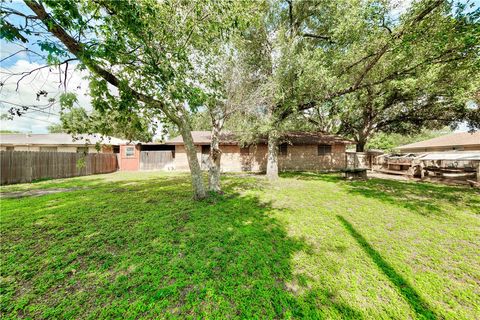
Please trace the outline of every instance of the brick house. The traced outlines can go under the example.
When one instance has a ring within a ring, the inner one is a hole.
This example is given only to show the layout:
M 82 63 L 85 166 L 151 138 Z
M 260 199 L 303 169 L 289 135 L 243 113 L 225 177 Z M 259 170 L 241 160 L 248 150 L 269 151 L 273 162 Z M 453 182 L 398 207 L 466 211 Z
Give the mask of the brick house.
M 342 169 L 346 167 L 346 146 L 355 142 L 342 137 L 316 132 L 291 132 L 285 135 L 279 148 L 278 162 L 280 171 L 333 171 Z M 247 146 L 242 146 L 232 133 L 223 133 L 220 138 L 220 147 L 222 151 L 221 164 L 222 171 L 238 172 L 243 171 L 261 172 L 266 170 L 267 158 L 267 146 L 266 139 L 261 139 L 255 144 Z M 192 135 L 202 169 L 207 169 L 210 146 L 210 131 L 193 131 Z M 165 144 L 174 146 L 174 157 L 172 162 L 175 170 L 188 170 L 188 162 L 182 137 L 178 136 L 170 140 Z

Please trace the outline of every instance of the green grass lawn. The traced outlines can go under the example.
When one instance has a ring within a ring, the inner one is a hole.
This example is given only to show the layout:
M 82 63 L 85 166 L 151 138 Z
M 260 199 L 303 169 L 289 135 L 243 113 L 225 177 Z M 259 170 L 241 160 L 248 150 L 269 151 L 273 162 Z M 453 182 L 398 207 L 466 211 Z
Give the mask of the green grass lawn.
M 65 192 L 34 197 L 1 200 L 1 288 L 0 315 L 2 319 L 25 318 L 218 318 L 388 319 L 476 319 L 480 314 L 480 193 L 469 188 L 373 179 L 367 182 L 345 182 L 336 175 L 286 174 L 273 186 L 260 178 L 230 175 L 224 178 L 225 194 L 199 202 L 192 202 L 188 175 L 134 172 L 47 181 L 1 188 L 3 192 L 34 189 L 75 188 Z

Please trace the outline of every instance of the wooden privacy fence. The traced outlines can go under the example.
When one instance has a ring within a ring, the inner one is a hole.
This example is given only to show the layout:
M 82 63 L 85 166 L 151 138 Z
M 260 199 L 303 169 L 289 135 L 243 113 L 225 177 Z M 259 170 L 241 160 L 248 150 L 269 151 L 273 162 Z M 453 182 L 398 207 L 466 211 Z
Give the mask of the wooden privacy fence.
M 96 154 L 71 153 L 55 152 L 8 151 L 1 151 L 0 154 L 0 181 L 1 185 L 18 183 L 29 182 L 39 179 L 50 178 L 63 178 L 113 172 L 117 170 L 118 166 L 117 158 L 115 154 L 104 154 L 100 153 Z

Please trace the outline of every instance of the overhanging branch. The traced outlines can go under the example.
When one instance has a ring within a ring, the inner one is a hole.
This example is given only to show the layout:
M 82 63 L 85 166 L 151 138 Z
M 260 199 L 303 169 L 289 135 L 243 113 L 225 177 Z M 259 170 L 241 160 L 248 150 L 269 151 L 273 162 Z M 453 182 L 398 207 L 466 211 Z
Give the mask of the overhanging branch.
M 101 67 L 101 66 L 88 56 L 88 53 L 84 51 L 84 45 L 71 36 L 48 14 L 42 4 L 32 0 L 24 0 L 26 5 L 33 11 L 46 27 L 49 32 L 62 42 L 70 53 L 74 55 L 89 68 L 89 70 L 96 75 L 102 78 L 110 84 L 118 88 L 121 81 L 111 72 Z M 181 123 L 181 119 L 171 112 L 163 102 L 146 95 L 127 86 L 128 89 L 133 96 L 138 100 L 142 102 L 158 108 L 177 124 Z

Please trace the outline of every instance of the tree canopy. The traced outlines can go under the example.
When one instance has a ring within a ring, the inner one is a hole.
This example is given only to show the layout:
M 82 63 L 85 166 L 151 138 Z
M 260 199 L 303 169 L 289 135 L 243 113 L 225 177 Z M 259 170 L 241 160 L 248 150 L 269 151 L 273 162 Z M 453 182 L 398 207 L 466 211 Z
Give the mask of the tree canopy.
M 28 35 L 44 33 L 48 35 L 39 42 L 41 49 L 48 52 L 47 63 L 52 64 L 64 64 L 76 59 L 80 62 L 79 68 L 85 68 L 90 71 L 90 93 L 93 108 L 105 120 L 98 133 L 112 132 L 109 119 L 136 126 L 148 120 L 148 129 L 155 131 L 158 121 L 172 123 L 179 128 L 185 140 L 196 198 L 204 198 L 205 194 L 190 132 L 189 118 L 216 90 L 212 80 L 211 59 L 224 45 L 230 33 L 242 27 L 243 19 L 249 13 L 249 2 L 204 0 L 197 2 L 144 0 L 140 1 L 44 1 L 24 0 L 25 4 L 32 11 L 27 14 L 8 8 L 2 9 L 3 15 L 25 17 L 25 24 L 17 27 L 2 18 L 2 37 L 10 41 L 29 42 Z
M 416 133 L 425 128 L 438 128 L 467 121 L 473 126 L 478 118 L 478 106 L 470 109 L 469 104 L 480 84 L 480 47 L 479 8 L 468 2 L 462 4 L 445 1 L 416 1 L 402 13 L 395 15 L 394 3 L 387 1 L 338 1 L 331 3 L 298 0 L 285 2 L 269 7 L 264 17 L 244 39 L 244 46 L 247 82 L 252 84 L 251 96 L 259 130 L 269 134 L 297 128 L 324 130 L 354 138 L 361 152 L 369 137 L 378 132 Z

